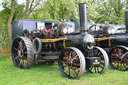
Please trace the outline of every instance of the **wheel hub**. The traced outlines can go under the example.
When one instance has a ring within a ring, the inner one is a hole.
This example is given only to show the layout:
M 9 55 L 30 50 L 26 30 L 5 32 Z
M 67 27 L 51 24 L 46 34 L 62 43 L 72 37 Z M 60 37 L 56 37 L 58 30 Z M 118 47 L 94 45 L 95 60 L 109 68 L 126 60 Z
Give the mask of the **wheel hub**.
M 70 62 L 69 60 L 67 64 L 69 65 L 67 66 L 69 66 L 73 65 L 72 64 L 71 60 Z
M 19 49 L 18 54 L 18 56 L 22 56 L 22 53 Z
M 121 57 L 118 57 L 119 60 L 121 60 Z

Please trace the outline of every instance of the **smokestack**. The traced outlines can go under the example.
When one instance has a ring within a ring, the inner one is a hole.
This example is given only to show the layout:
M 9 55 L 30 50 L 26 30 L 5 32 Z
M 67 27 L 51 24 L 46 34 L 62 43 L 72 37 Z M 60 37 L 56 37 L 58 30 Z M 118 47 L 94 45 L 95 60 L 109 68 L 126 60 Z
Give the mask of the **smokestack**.
M 81 33 L 83 33 L 87 32 L 87 25 L 86 27 L 87 23 L 86 10 L 86 4 L 84 3 L 80 3 L 79 5 L 79 9 L 80 21 L 80 29 Z
M 126 29 L 126 33 L 128 33 L 128 11 L 126 11 L 125 14 L 125 21 Z

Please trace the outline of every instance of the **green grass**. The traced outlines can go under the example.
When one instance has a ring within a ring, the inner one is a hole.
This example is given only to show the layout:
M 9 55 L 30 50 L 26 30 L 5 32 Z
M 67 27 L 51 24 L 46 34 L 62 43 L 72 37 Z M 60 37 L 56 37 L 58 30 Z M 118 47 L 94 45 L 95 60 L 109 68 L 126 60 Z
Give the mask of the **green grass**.
M 127 72 L 123 72 L 115 70 L 111 70 L 110 66 L 104 74 L 90 74 L 85 72 L 83 76 L 78 80 L 73 80 L 65 78 L 60 74 L 59 70 L 58 65 L 48 66 L 50 65 L 39 65 L 35 64 L 29 69 L 19 69 L 15 67 L 14 66 L 12 62 L 13 61 L 8 61 L 9 55 L 0 55 L 0 85 L 128 85 L 128 70 Z

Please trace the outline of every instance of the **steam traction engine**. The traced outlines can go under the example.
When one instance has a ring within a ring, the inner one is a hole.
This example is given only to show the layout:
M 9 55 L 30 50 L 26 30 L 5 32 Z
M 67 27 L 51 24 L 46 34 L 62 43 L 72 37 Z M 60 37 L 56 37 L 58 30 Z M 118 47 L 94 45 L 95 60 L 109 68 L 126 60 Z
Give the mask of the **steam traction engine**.
M 86 5 L 82 3 L 82 4 L 79 5 L 80 15 L 80 22 L 81 30 L 79 33 L 73 32 L 75 31 L 74 27 L 74 23 L 70 22 L 60 22 L 40 21 L 22 20 L 14 21 L 13 24 L 13 35 L 12 54 L 12 59 L 15 66 L 19 68 L 28 68 L 32 66 L 33 61 L 37 62 L 38 63 L 42 62 L 45 63 L 52 64 L 55 62 L 54 61 L 58 60 L 59 66 L 60 71 L 63 76 L 69 78 L 79 78 L 85 71 L 93 73 L 94 72 L 101 73 L 105 72 L 106 69 L 108 65 L 108 58 L 107 54 L 102 48 L 95 46 L 94 47 L 95 43 L 93 36 L 87 33 L 86 24 Z
M 109 59 L 110 67 L 111 65 L 112 69 L 116 69 L 122 71 L 127 71 L 128 69 L 128 11 L 126 12 L 125 13 L 125 18 L 126 24 L 126 28 L 119 28 L 116 30 L 121 32 L 120 33 L 112 34 L 107 34 L 109 30 L 106 30 L 106 34 L 105 34 L 102 32 L 101 31 L 105 29 L 103 29 L 99 31 L 95 32 L 94 36 L 96 41 L 97 46 L 99 46 L 105 49 L 107 48 L 107 50 L 109 55 Z M 113 28 L 112 30 L 114 30 Z

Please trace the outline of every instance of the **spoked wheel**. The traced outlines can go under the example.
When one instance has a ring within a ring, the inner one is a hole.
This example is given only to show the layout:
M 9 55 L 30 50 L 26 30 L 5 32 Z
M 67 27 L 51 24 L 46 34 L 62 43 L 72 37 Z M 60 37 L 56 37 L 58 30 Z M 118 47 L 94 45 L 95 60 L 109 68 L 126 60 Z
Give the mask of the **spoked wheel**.
M 95 65 L 97 66 L 93 65 L 94 66 L 87 65 L 86 68 L 87 72 L 92 73 L 104 73 L 106 70 L 108 66 L 109 62 L 107 53 L 101 48 L 96 46 L 95 47 L 92 52 L 89 52 L 89 56 L 92 57 L 99 57 L 100 59 L 99 65 Z M 95 61 L 96 61 L 96 60 L 95 59 Z
M 124 46 L 115 46 L 117 47 L 112 48 L 109 53 L 109 56 L 110 62 L 109 62 L 111 67 L 113 68 L 111 69 L 115 69 L 119 70 L 124 71 L 128 70 L 128 48 Z
M 33 46 L 33 45 L 29 38 L 23 37 L 19 37 L 17 38 L 13 41 L 12 48 L 12 59 L 15 66 L 19 68 L 27 68 L 31 67 L 32 64 L 34 59 Z
M 59 68 L 61 73 L 64 77 L 72 79 L 76 79 L 77 77 L 77 79 L 81 77 L 80 76 L 85 72 L 85 60 L 84 56 L 80 50 L 76 48 L 72 47 L 67 47 L 69 48 L 65 48 L 61 53 L 59 57 Z

